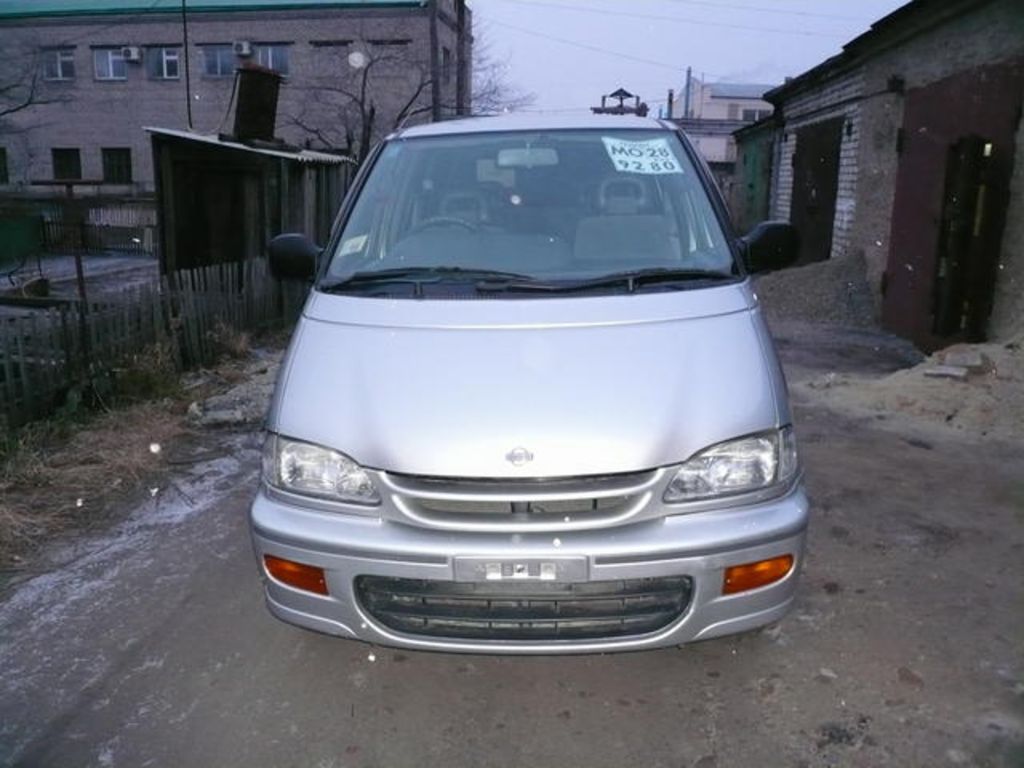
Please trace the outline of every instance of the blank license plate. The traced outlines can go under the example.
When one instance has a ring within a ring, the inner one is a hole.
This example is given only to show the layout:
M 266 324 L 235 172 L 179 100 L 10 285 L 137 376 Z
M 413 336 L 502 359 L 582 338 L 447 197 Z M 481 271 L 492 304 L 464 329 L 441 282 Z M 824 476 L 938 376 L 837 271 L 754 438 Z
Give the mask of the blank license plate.
M 527 558 L 518 558 L 474 556 L 455 558 L 455 581 L 531 581 L 580 582 L 588 580 L 587 557 Z

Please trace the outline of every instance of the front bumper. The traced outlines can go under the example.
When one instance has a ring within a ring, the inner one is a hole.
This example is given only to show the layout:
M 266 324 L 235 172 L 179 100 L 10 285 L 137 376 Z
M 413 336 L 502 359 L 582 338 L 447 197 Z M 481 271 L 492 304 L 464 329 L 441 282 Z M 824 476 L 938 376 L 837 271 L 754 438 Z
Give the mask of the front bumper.
M 428 529 L 381 519 L 310 509 L 273 498 L 262 487 L 251 508 L 252 534 L 258 561 L 269 555 L 323 568 L 330 595 L 323 596 L 285 586 L 263 572 L 268 606 L 277 618 L 309 629 L 383 645 L 413 649 L 477 653 L 528 654 L 606 652 L 663 647 L 746 631 L 774 622 L 785 614 L 793 600 L 802 561 L 809 505 L 801 483 L 786 495 L 769 501 L 733 508 L 668 516 L 616 527 L 558 533 L 478 533 Z M 365 610 L 357 598 L 354 581 L 360 576 L 456 581 L 457 564 L 482 557 L 498 560 L 585 558 L 587 581 L 609 581 L 685 575 L 692 580 L 692 594 L 686 611 L 666 628 L 644 635 L 603 639 L 523 641 L 470 640 L 405 634 L 386 628 Z M 721 594 L 725 568 L 788 554 L 795 558 L 794 568 L 779 582 L 730 596 Z

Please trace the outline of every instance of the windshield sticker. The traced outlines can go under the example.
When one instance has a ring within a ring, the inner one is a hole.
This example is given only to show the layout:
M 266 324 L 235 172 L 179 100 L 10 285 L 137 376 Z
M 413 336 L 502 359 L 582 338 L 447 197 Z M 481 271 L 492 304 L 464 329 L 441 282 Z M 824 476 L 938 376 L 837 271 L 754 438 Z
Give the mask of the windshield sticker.
M 339 254 L 340 256 L 344 256 L 361 251 L 366 243 L 367 235 L 359 235 L 345 240 L 342 242 Z
M 606 137 L 602 137 L 608 155 L 617 171 L 625 173 L 656 174 L 682 173 L 682 169 L 670 149 L 666 139 L 656 139 L 641 141 L 632 141 Z

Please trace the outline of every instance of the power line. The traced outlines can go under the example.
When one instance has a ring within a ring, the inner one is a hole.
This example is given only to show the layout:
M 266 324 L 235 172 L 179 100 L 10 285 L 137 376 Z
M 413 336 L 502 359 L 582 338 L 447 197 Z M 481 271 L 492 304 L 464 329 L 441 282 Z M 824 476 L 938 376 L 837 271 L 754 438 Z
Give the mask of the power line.
M 871 20 L 865 17 L 856 17 L 807 11 L 744 5 L 719 2 L 715 0 L 671 0 L 677 3 L 702 6 L 707 7 L 780 14 L 848 21 L 866 22 Z
M 827 32 L 739 24 L 684 17 L 609 10 L 583 6 L 533 0 L 498 0 L 504 2 L 539 8 L 551 8 L 591 14 L 638 19 L 644 19 L 742 30 L 813 37 L 821 37 L 844 38 L 849 37 L 849 33 Z
M 529 35 L 594 52 L 600 53 L 654 66 L 670 69 L 677 73 L 682 69 L 680 65 L 644 58 L 621 52 L 611 50 L 552 35 L 489 18 L 488 23 L 504 27 Z

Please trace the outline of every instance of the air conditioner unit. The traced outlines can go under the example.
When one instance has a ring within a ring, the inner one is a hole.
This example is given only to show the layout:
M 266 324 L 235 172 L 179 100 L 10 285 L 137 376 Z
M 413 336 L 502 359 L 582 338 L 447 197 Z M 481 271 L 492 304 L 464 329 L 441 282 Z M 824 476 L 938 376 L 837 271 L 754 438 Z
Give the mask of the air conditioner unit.
M 121 55 L 125 61 L 137 63 L 142 61 L 143 54 L 141 48 L 136 46 L 129 46 L 121 48 Z
M 233 44 L 233 50 L 235 54 L 240 57 L 248 57 L 253 55 L 253 47 L 251 42 L 247 41 L 235 41 Z

